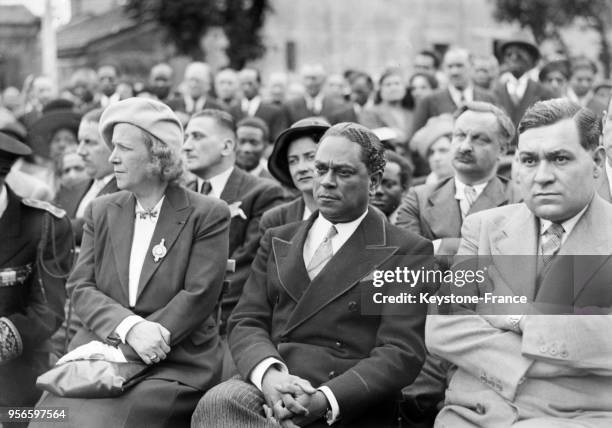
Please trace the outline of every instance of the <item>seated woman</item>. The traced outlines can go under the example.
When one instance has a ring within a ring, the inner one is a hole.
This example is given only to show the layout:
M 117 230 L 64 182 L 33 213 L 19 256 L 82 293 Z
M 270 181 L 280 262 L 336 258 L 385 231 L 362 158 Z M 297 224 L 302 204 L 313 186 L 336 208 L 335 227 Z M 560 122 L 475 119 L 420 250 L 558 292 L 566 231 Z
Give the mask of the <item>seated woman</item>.
M 379 79 L 379 88 L 375 98 L 375 105 L 371 107 L 364 109 L 362 117 L 362 124 L 371 129 L 387 127 L 392 129 L 397 135 L 398 144 L 403 145 L 407 144 L 409 138 L 412 134 L 412 129 L 414 102 L 411 95 L 407 90 L 401 70 L 396 68 L 392 68 L 385 71 Z
M 302 194 L 295 200 L 276 207 L 264 213 L 260 222 L 260 228 L 263 234 L 269 228 L 307 219 L 316 208 L 313 193 L 314 159 L 317 144 L 322 136 L 331 125 L 320 117 L 310 117 L 295 122 L 292 126 L 281 133 L 276 140 L 271 155 L 268 160 L 268 168 L 270 172 L 280 183 L 289 188 L 299 190 Z
M 453 128 L 453 118 L 451 114 L 444 114 L 439 116 L 435 116 L 429 119 L 426 125 L 417 131 L 412 138 L 410 142 L 410 149 L 418 154 L 420 158 L 427 161 L 430 171 L 429 175 L 418 178 L 412 184 L 434 184 L 446 177 L 453 175 L 451 147 L 451 143 Z
M 164 103 L 144 98 L 131 98 L 109 105 L 100 119 L 100 133 L 112 152 L 109 160 L 113 165 L 118 187 L 123 191 L 95 199 L 87 208 L 81 251 L 77 265 L 68 281 L 75 312 L 84 324 L 77 332 L 70 345 L 70 350 L 94 340 L 118 345 L 128 361 L 139 359 L 149 366 L 143 380 L 116 398 L 67 398 L 47 394 L 38 405 L 42 407 L 63 407 L 68 409 L 69 418 L 62 427 L 165 427 L 188 426 L 192 413 L 202 393 L 220 381 L 222 356 L 214 310 L 220 294 L 228 253 L 229 208 L 222 201 L 186 190 L 175 184 L 181 175 L 180 150 L 183 140 L 183 132 L 178 118 Z

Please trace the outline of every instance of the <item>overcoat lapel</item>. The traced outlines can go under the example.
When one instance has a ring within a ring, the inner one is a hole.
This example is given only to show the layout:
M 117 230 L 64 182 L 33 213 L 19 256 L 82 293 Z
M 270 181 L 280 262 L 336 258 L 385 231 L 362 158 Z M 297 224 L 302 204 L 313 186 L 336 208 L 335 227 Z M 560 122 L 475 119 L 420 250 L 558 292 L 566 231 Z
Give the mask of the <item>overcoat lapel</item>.
M 168 254 L 172 251 L 172 247 L 180 233 L 193 209 L 189 204 L 185 190 L 176 186 L 169 186 L 166 192 L 164 201 L 161 208 L 158 221 L 146 255 L 139 280 L 137 298 L 140 296 L 154 274 L 161 264 L 168 258 Z M 156 262 L 152 254 L 153 247 L 160 244 L 164 240 L 163 245 L 166 249 L 166 255 Z
M 129 274 L 129 264 L 132 240 L 134 229 L 135 207 L 135 197 L 130 193 L 126 193 L 120 198 L 110 204 L 107 215 L 109 232 L 117 269 L 122 291 L 127 302 L 128 300 Z
M 308 286 L 310 281 L 303 259 L 303 247 L 310 228 L 316 218 L 316 215 L 312 215 L 307 221 L 303 222 L 290 242 L 285 241 L 279 238 L 274 238 L 272 242 L 273 252 L 281 286 L 285 289 L 288 295 L 297 303 Z
M 504 186 L 498 177 L 493 177 L 485 187 L 483 191 L 475 201 L 468 212 L 468 215 L 474 213 L 484 210 L 500 206 L 508 202 L 508 198 Z
M 538 228 L 536 220 L 530 210 L 525 205 L 521 205 L 516 208 L 516 213 L 505 224 L 501 225 L 499 232 L 491 236 L 491 251 L 494 263 L 498 271 L 504 279 L 505 283 L 510 285 L 515 295 L 524 295 L 532 301 L 535 297 L 537 270 L 537 262 Z
M 238 197 L 241 186 L 243 179 L 241 176 L 242 171 L 239 170 L 238 167 L 234 167 L 234 168 L 228 179 L 222 192 L 220 198 L 229 204 L 233 203 L 239 199 Z
M 459 236 L 461 229 L 461 214 L 459 204 L 455 197 L 455 190 L 454 179 L 451 178 L 447 181 L 431 194 L 428 200 L 429 204 L 424 210 L 423 216 L 427 221 L 435 237 L 436 236 Z
M 385 220 L 376 213 L 370 210 L 360 225 L 349 239 L 312 281 L 299 300 L 287 323 L 284 334 L 287 334 L 306 321 L 330 303 L 354 287 L 359 281 L 392 256 L 399 248 L 386 246 Z M 302 252 L 293 256 L 300 257 L 303 266 Z M 293 267 L 298 263 L 292 263 Z

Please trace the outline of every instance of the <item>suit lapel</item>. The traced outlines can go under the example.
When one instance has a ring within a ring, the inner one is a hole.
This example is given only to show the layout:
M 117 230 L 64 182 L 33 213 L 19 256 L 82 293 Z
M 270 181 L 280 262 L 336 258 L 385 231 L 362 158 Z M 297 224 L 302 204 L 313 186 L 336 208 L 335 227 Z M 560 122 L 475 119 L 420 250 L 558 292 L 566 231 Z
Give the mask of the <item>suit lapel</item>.
M 132 241 L 134 229 L 135 207 L 135 197 L 130 193 L 126 193 L 120 198 L 110 204 L 107 215 L 108 224 L 114 256 L 122 291 L 124 292 L 126 301 L 128 300 L 129 274 L 129 265 Z
M 239 198 L 239 194 L 244 178 L 242 175 L 243 173 L 238 167 L 234 167 L 234 168 L 228 179 L 222 192 L 219 198 L 230 204 L 236 202 Z
M 612 225 L 609 214 L 610 210 L 606 210 L 607 203 L 596 194 L 590 205 L 579 220 L 559 251 L 558 255 L 574 255 L 575 263 L 580 263 L 574 267 L 574 296 L 578 295 L 587 283 L 589 278 L 596 272 L 606 259 L 605 255 L 612 254 L 612 244 L 609 240 L 612 235 Z M 609 221 L 601 221 L 605 218 Z
M 102 189 L 96 196 L 100 196 L 117 192 L 119 190 L 117 186 L 116 179 L 114 176 Z
M 310 228 L 316 216 L 312 215 L 307 221 L 303 222 L 290 242 L 285 241 L 279 238 L 274 238 L 272 242 L 273 251 L 281 285 L 285 289 L 287 293 L 296 303 L 300 300 L 310 281 L 303 259 L 303 247 Z
M 460 208 L 458 202 L 455 197 L 455 190 L 454 179 L 450 178 L 431 194 L 428 200 L 429 204 L 425 209 L 423 215 L 430 227 L 435 237 L 452 236 L 460 236 L 462 220 Z
M 508 198 L 503 184 L 499 178 L 493 177 L 485 187 L 482 192 L 470 208 L 467 215 L 484 210 L 500 206 L 508 202 Z
M 166 191 L 165 198 L 161 208 L 159 216 L 147 253 L 142 269 L 139 281 L 138 288 L 137 299 L 141 294 L 155 272 L 166 259 L 169 252 L 184 226 L 192 210 L 188 200 L 184 189 L 176 186 L 169 186 Z M 152 253 L 153 247 L 161 243 L 162 239 L 167 252 L 166 256 L 155 262 Z
M 495 264 L 506 283 L 510 285 L 516 295 L 524 295 L 531 300 L 535 298 L 537 266 L 538 227 L 536 219 L 531 212 L 525 205 L 521 204 L 517 208 L 515 213 L 506 223 L 501 225 L 497 233 L 491 235 L 491 252 Z M 519 264 L 521 269 L 516 269 Z
M 309 319 L 330 303 L 355 286 L 359 281 L 392 256 L 397 251 L 397 247 L 386 246 L 385 220 L 371 209 L 360 225 L 348 240 L 307 287 L 291 315 L 287 323 L 284 334 L 287 334 Z M 303 265 L 302 253 L 293 257 L 299 256 Z

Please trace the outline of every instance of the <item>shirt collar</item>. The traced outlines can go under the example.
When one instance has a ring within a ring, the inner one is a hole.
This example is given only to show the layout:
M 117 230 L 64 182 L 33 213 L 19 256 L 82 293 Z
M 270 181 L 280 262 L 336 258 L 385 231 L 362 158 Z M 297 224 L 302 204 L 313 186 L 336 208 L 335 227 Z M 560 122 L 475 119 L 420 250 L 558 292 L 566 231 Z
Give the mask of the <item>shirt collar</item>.
M 461 200 L 465 199 L 465 188 L 468 184 L 463 183 L 459 178 L 455 177 L 455 186 L 456 190 L 455 195 L 455 199 Z M 487 181 L 482 183 L 471 185 L 475 190 L 478 197 L 483 192 L 489 181 Z
M 322 237 L 324 236 L 333 224 L 335 226 L 338 233 L 338 237 L 343 238 L 351 236 L 363 220 L 368 212 L 367 208 L 364 213 L 356 219 L 352 221 L 344 223 L 333 223 L 324 217 L 320 212 L 312 226 L 316 233 L 320 233 Z
M 609 159 L 606 157 L 605 165 L 605 169 L 607 177 L 609 187 L 611 194 L 612 192 L 612 166 L 610 163 Z
M 219 198 L 223 191 L 226 185 L 228 180 L 234 169 L 233 166 L 223 172 L 215 176 L 208 179 L 211 185 L 211 195 Z M 201 188 L 204 181 L 202 178 L 198 177 L 197 180 L 197 191 L 199 192 Z
M 250 171 L 248 171 L 251 175 L 258 176 L 266 169 L 267 169 L 267 163 L 265 159 L 261 158 L 258 165 L 253 169 Z
M 473 87 L 470 82 L 463 90 L 459 90 L 459 89 L 449 84 L 447 88 L 448 88 L 451 98 L 455 101 L 459 101 L 463 97 L 466 102 L 470 102 L 473 101 Z
M 562 241 L 565 241 L 565 238 L 567 238 L 578 222 L 590 204 L 589 202 L 581 211 L 571 218 L 560 223 L 564 230 Z M 544 234 L 553 222 L 549 220 L 544 219 L 540 219 L 540 236 L 544 235 Z
M 0 188 L 0 219 L 6 210 L 8 205 L 8 195 L 5 184 L 3 184 Z
M 94 183 L 98 183 L 101 184 L 106 185 L 111 181 L 114 176 L 114 172 L 103 177 L 98 179 L 94 179 Z

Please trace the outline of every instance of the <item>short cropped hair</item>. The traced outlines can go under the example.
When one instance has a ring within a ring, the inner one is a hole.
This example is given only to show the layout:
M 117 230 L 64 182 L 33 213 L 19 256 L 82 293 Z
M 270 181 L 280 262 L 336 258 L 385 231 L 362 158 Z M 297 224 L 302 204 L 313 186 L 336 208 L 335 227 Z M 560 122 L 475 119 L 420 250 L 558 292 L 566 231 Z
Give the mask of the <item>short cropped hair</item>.
M 219 126 L 229 131 L 235 135 L 236 129 L 235 121 L 232 116 L 228 113 L 222 110 L 214 109 L 206 109 L 192 115 L 190 120 L 192 119 L 204 117 L 212 118 L 216 123 Z
M 329 128 L 321 138 L 320 142 L 327 137 L 336 136 L 345 138 L 352 142 L 359 144 L 361 147 L 361 158 L 367 169 L 370 174 L 384 171 L 385 163 L 384 148 L 378 137 L 369 129 L 364 126 L 351 122 L 341 122 Z
M 572 119 L 575 123 L 579 134 L 581 146 L 586 150 L 595 150 L 599 145 L 599 137 L 601 133 L 601 123 L 597 115 L 592 111 L 564 98 L 536 102 L 532 107 L 527 110 L 520 122 L 518 128 L 519 135 L 530 129 L 554 124 L 565 119 Z
M 475 101 L 473 102 L 468 102 L 459 107 L 454 114 L 454 118 L 456 119 L 468 110 L 471 111 L 483 113 L 491 113 L 496 117 L 499 127 L 499 133 L 503 140 L 502 143 L 505 145 L 509 145 L 516 134 L 513 122 L 505 112 L 491 103 Z
M 99 123 L 100 121 L 101 116 L 104 110 L 103 108 L 98 108 L 91 110 L 85 114 L 84 115 L 81 120 L 83 122 L 90 122 Z
M 413 168 L 408 160 L 397 153 L 391 150 L 385 150 L 386 164 L 391 163 L 396 163 L 400 168 L 400 180 L 403 191 L 404 190 L 408 189 L 413 173 Z
M 440 65 L 440 58 L 437 53 L 431 50 L 420 50 L 417 55 L 426 56 L 432 58 L 434 67 L 437 71 L 439 69 Z
M 155 175 L 159 176 L 161 180 L 170 184 L 178 184 L 182 178 L 183 170 L 181 157 L 179 151 L 175 150 L 142 128 L 138 128 L 143 135 L 145 144 L 148 149 L 151 156 L 151 160 L 147 167 L 148 171 Z
M 243 127 L 251 127 L 262 130 L 263 135 L 263 142 L 269 142 L 269 129 L 265 121 L 258 117 L 246 117 L 237 122 L 236 129 Z

